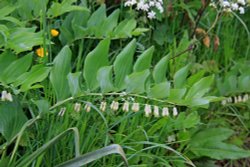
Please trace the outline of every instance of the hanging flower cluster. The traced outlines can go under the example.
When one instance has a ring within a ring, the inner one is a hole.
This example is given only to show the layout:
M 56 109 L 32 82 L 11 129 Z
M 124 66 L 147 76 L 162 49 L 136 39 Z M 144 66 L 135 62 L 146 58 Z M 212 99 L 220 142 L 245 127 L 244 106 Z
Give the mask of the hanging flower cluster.
M 134 112 L 138 112 L 142 106 L 144 108 L 144 112 L 146 117 L 150 117 L 151 115 L 155 117 L 159 117 L 161 116 L 166 117 L 171 115 L 176 116 L 178 115 L 178 111 L 176 107 L 173 107 L 172 110 L 172 114 L 170 114 L 170 109 L 167 107 L 163 107 L 161 110 L 161 114 L 160 112 L 160 108 L 157 106 L 156 105 L 152 106 L 148 104 L 143 105 L 143 106 L 136 102 L 130 103 L 127 101 L 126 100 L 123 104 L 119 104 L 119 102 L 113 100 L 109 107 L 112 111 L 116 111 L 120 109 L 125 112 L 133 111 Z M 105 112 L 108 108 L 107 102 L 106 101 L 102 101 L 104 102 L 101 102 L 100 107 L 99 106 L 100 111 Z M 79 103 L 75 103 L 74 106 L 74 110 L 75 112 L 79 112 L 81 109 L 81 104 Z M 85 104 L 84 109 L 86 112 L 90 112 L 91 110 L 91 102 L 90 104 L 89 102 Z M 61 108 L 61 109 L 58 115 L 61 116 L 65 114 L 66 108 Z
M 236 96 L 232 97 L 229 97 L 221 101 L 221 103 L 223 106 L 227 104 L 233 103 L 237 104 L 235 103 L 243 103 L 248 101 L 249 99 L 249 95 L 247 94 L 243 95 Z
M 135 5 L 136 9 L 136 10 L 145 12 L 147 13 L 147 17 L 150 19 L 155 19 L 156 17 L 156 12 L 158 11 L 159 13 L 163 13 L 164 11 L 163 4 L 163 0 L 126 0 L 124 4 L 124 6 L 130 7 L 134 7 Z
M 121 104 L 117 101 L 112 101 L 112 103 L 108 106 L 106 101 L 102 101 L 100 104 L 100 108 L 99 106 L 100 111 L 105 112 L 108 108 L 112 110 L 112 111 L 116 111 L 120 109 L 125 112 L 133 111 L 134 112 L 138 112 L 142 106 L 144 109 L 144 113 L 146 117 L 154 116 L 155 117 L 159 117 L 161 116 L 166 117 L 171 115 L 175 117 L 176 116 L 178 115 L 178 111 L 176 107 L 172 107 L 172 109 L 168 107 L 163 107 L 161 110 L 160 107 L 156 105 L 152 106 L 148 104 L 143 105 L 139 103 L 135 102 L 130 103 L 129 101 L 125 101 Z M 74 111 L 76 112 L 80 112 L 82 108 L 82 105 L 79 103 L 75 103 L 73 107 Z M 89 112 L 90 112 L 92 107 L 90 102 L 87 102 L 83 108 L 84 111 Z M 64 107 L 62 108 L 61 108 L 58 114 L 58 116 L 62 116 L 65 114 L 66 110 L 66 108 Z
M 212 0 L 210 6 L 212 6 L 216 8 L 218 8 L 218 7 L 222 9 L 224 10 L 222 11 L 230 12 L 234 11 L 235 12 L 240 12 L 238 13 L 243 14 L 245 13 L 245 9 L 247 5 L 247 2 L 244 0 L 220 0 L 216 2 L 217 1 Z

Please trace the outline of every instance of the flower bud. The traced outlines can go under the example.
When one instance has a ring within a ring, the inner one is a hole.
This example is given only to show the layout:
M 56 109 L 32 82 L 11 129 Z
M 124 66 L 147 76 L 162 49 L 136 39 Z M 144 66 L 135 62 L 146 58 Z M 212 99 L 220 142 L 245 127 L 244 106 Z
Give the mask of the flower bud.
M 152 112 L 151 107 L 151 105 L 146 104 L 145 107 L 144 112 L 145 110 L 145 116 L 148 117 L 149 117 Z
M 90 112 L 91 110 L 91 105 L 88 103 L 87 102 L 84 108 L 86 112 Z
M 61 108 L 58 114 L 58 116 L 62 116 L 60 117 L 64 116 L 65 112 L 66 112 L 66 108 L 64 107 L 62 108 Z
M 74 107 L 74 111 L 79 112 L 80 112 L 81 108 L 81 104 L 79 103 L 75 103 Z
M 154 106 L 154 115 L 155 117 L 159 117 L 159 107 L 158 106 Z
M 165 116 L 169 116 L 169 109 L 166 107 L 165 106 L 162 110 L 162 116 L 164 117 Z
M 107 103 L 105 102 L 101 102 L 100 109 L 103 113 L 106 109 Z
M 129 102 L 125 101 L 125 103 L 123 105 L 122 110 L 126 112 L 130 111 L 129 110 Z
M 139 103 L 133 103 L 132 108 L 131 107 L 132 111 L 137 112 L 139 111 L 140 107 Z
M 173 107 L 173 116 L 177 116 L 178 114 L 177 108 L 175 107 Z

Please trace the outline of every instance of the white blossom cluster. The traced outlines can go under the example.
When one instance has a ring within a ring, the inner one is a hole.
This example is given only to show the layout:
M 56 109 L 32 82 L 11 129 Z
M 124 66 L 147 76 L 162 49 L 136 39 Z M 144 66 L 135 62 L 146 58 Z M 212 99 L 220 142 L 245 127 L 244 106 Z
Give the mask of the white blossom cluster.
M 144 107 L 144 112 L 146 117 L 150 117 L 152 115 L 155 117 L 159 117 L 161 116 L 166 117 L 171 115 L 170 112 L 171 112 L 169 108 L 167 107 L 163 107 L 160 114 L 160 108 L 157 106 L 156 105 L 152 106 L 148 104 L 145 104 Z M 140 109 L 140 104 L 136 102 L 130 103 L 127 101 L 123 102 L 123 104 L 120 104 L 120 103 L 116 101 L 112 101 L 112 102 L 109 107 L 110 107 L 111 110 L 116 111 L 120 109 L 125 112 L 133 111 L 134 112 L 138 112 Z M 107 107 L 107 102 L 104 101 L 100 103 L 100 111 L 104 112 L 106 111 L 108 106 Z M 173 116 L 177 116 L 178 115 L 178 111 L 176 107 L 173 107 L 172 110 L 172 114 Z M 85 108 L 83 108 L 87 111 L 85 112 L 89 112 L 90 110 L 90 108 L 88 104 L 86 104 Z M 80 111 L 75 109 L 76 112 Z
M 249 96 L 250 95 L 246 94 L 244 95 L 240 96 L 242 95 L 231 97 L 229 97 L 221 101 L 221 103 L 223 106 L 227 104 L 233 103 L 237 104 L 238 103 L 243 103 L 248 101 L 249 100 Z
M 142 106 L 144 109 L 145 118 L 146 117 L 152 117 L 150 116 L 158 117 L 162 116 L 163 117 L 167 117 L 171 115 L 175 117 L 178 115 L 178 111 L 176 107 L 170 107 L 172 108 L 167 107 L 163 107 L 161 110 L 160 107 L 156 105 L 152 106 L 148 104 L 143 105 L 139 103 L 135 102 L 129 103 L 131 102 L 126 101 L 122 103 L 120 103 L 117 101 L 112 101 L 112 102 L 109 107 L 112 111 L 116 111 L 120 109 L 125 112 L 133 111 L 134 112 L 138 112 Z M 83 108 L 82 107 L 81 103 L 75 103 L 73 108 L 75 112 L 80 112 L 82 109 L 87 112 L 90 112 L 92 107 L 90 102 L 87 102 Z M 104 112 L 108 109 L 108 105 L 106 101 L 102 101 L 100 104 L 100 108 L 99 106 L 100 111 Z M 65 107 L 62 107 L 59 112 L 58 115 L 59 116 L 64 116 L 66 109 Z
M 155 19 L 156 17 L 156 11 L 160 11 L 158 12 L 163 13 L 164 11 L 163 4 L 163 0 L 126 0 L 126 3 L 125 1 L 124 6 L 131 7 L 135 6 L 137 11 L 143 11 L 147 13 L 147 17 L 150 19 Z
M 229 12 L 233 12 L 231 11 L 238 12 L 241 14 L 244 14 L 245 13 L 245 9 L 247 5 L 247 4 L 246 0 L 222 0 L 214 1 L 215 0 L 211 1 L 210 7 L 211 6 L 212 6 L 216 8 L 218 8 L 218 7 L 224 11 Z

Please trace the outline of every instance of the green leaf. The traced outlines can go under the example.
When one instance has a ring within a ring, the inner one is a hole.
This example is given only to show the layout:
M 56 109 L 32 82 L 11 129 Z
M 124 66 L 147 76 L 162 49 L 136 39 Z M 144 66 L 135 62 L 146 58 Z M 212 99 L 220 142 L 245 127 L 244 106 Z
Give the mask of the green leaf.
M 8 5 L 0 9 L 0 14 L 1 12 L 0 19 L 1 20 L 6 16 L 13 12 L 16 8 L 16 7 Z
M 184 87 L 186 82 L 186 78 L 187 78 L 190 67 L 190 64 L 187 65 L 176 72 L 174 76 L 174 87 L 178 89 L 178 88 L 182 88 Z
M 17 59 L 16 55 L 15 55 L 9 51 L 7 51 L 3 52 L 0 56 L 0 76 L 1 76 L 5 69 L 13 62 Z
M 184 96 L 187 90 L 188 89 L 184 88 L 182 89 L 170 89 L 170 93 L 169 100 L 173 101 L 182 99 Z
M 240 91 L 244 92 L 248 92 L 250 89 L 250 83 L 249 85 L 250 81 L 250 76 L 247 74 L 243 75 L 241 75 L 238 79 L 238 86 L 240 90 Z
M 48 75 L 51 69 L 52 68 L 46 67 L 45 67 L 42 65 L 36 65 L 31 68 L 30 72 L 23 73 L 19 78 L 18 76 L 17 80 L 12 84 L 16 87 L 20 85 L 21 85 L 20 91 L 24 92 L 32 88 L 32 85 L 39 82 L 43 81 Z
M 84 38 L 87 34 L 88 33 L 87 26 L 87 22 L 89 18 L 90 14 L 90 12 L 82 11 L 78 11 L 76 12 L 72 12 L 71 15 L 74 15 L 70 18 L 71 22 L 71 27 L 74 33 L 74 37 L 75 39 L 79 39 Z
M 130 33 L 134 36 L 138 36 L 144 33 L 149 31 L 151 29 L 145 28 L 137 28 L 135 29 Z
M 152 58 L 154 50 L 155 49 L 154 46 L 152 46 L 141 54 L 135 63 L 133 68 L 134 70 L 134 72 L 138 72 L 142 71 L 146 69 L 149 69 L 151 65 Z
M 97 73 L 100 68 L 109 65 L 108 56 L 109 51 L 110 41 L 109 39 L 104 39 L 106 40 L 101 41 L 95 49 L 88 54 L 85 60 L 84 65 L 84 69 L 83 74 L 86 81 L 87 85 L 90 90 L 94 90 L 94 89 L 98 88 L 99 84 L 97 80 Z
M 195 82 L 199 81 L 204 75 L 206 71 L 204 70 L 202 70 L 197 73 L 190 76 L 187 81 L 188 85 L 192 86 Z
M 208 99 L 202 98 L 194 98 L 190 99 L 186 99 L 185 102 L 187 106 L 192 107 L 200 107 L 207 108 L 210 101 Z
M 0 132 L 9 143 L 12 139 L 14 137 L 18 134 L 20 130 L 27 120 L 28 120 L 24 113 L 20 104 L 14 99 L 14 101 L 12 102 L 0 102 Z
M 4 83 L 8 84 L 15 81 L 17 78 L 17 77 L 21 75 L 29 69 L 32 62 L 32 53 L 31 53 L 27 55 L 26 55 L 21 58 L 20 58 L 13 62 L 5 69 L 0 77 L 0 81 Z
M 211 128 L 209 129 L 203 129 L 195 134 L 193 136 L 189 145 L 190 151 L 194 153 L 196 155 L 196 159 L 198 157 L 202 157 L 204 156 L 219 160 L 228 159 L 238 159 L 243 158 L 250 157 L 250 151 L 242 149 L 234 145 L 223 142 L 225 140 L 229 138 L 233 133 L 233 131 L 229 129 L 223 128 Z
M 209 91 L 210 87 L 213 82 L 214 78 L 214 76 L 207 76 L 209 77 L 205 77 L 200 80 L 193 85 L 189 90 L 185 98 L 185 99 L 198 98 L 202 97 L 203 95 Z
M 106 66 L 101 68 L 100 68 L 97 73 L 97 79 L 101 88 L 102 93 L 105 93 L 113 91 L 114 89 L 112 78 L 112 66 Z
M 190 145 L 194 146 L 195 147 L 200 146 L 207 142 L 210 142 L 223 141 L 229 138 L 234 132 L 233 130 L 225 128 L 210 128 L 208 129 L 203 129 L 199 131 L 195 134 L 194 134 L 190 143 Z
M 165 56 L 155 65 L 153 72 L 153 76 L 155 83 L 160 83 L 166 81 L 166 74 L 168 66 L 169 56 L 169 55 Z
M 36 28 L 13 28 L 15 29 L 11 29 L 9 37 L 7 43 L 6 47 L 12 49 L 17 53 L 21 53 L 20 52 L 32 50 L 33 47 L 35 46 L 42 45 L 43 43 L 43 39 L 42 32 L 35 32 Z
M 179 114 L 177 118 L 174 122 L 174 125 L 176 130 L 180 130 L 196 127 L 200 122 L 200 118 L 199 114 L 195 111 L 193 112 L 188 114 L 188 116 L 185 112 L 184 114 L 183 112 Z
M 97 29 L 97 34 L 95 35 L 100 36 L 111 36 L 112 33 L 114 29 L 117 25 L 118 24 L 118 20 L 120 12 L 120 10 L 118 9 L 116 10 L 110 15 L 109 16 L 103 23 L 100 28 Z
M 126 19 L 124 20 L 118 24 L 118 25 L 115 29 L 112 35 L 113 36 L 117 38 L 122 38 L 131 37 L 132 33 L 132 32 L 136 27 L 136 20 L 132 19 Z
M 82 166 L 87 164 L 91 162 L 99 159 L 105 156 L 112 154 L 117 154 L 121 155 L 122 158 L 126 166 L 128 167 L 128 163 L 126 157 L 126 156 L 121 146 L 116 144 L 112 144 L 114 145 L 107 146 L 101 149 L 88 153 L 76 158 L 70 160 L 61 164 L 57 165 L 57 167 L 71 167 Z
M 145 91 L 145 83 L 150 74 L 149 70 L 148 69 L 141 72 L 135 72 L 126 77 L 125 81 L 127 89 L 126 91 L 129 93 L 139 93 L 137 94 L 144 93 Z
M 49 0 L 31 0 L 33 1 L 27 0 L 17 0 L 17 4 L 16 5 L 18 6 L 17 10 L 18 14 L 22 19 L 23 20 L 32 20 L 32 19 L 41 17 L 41 13 L 43 9 L 43 7 L 47 6 Z
M 115 86 L 120 90 L 124 88 L 125 86 L 125 78 L 131 71 L 132 70 L 133 56 L 135 52 L 136 46 L 136 41 L 134 38 L 122 51 L 116 58 L 114 64 L 115 82 Z
M 90 17 L 87 23 L 87 26 L 89 30 L 92 34 L 96 34 L 96 31 L 97 33 L 99 29 L 102 24 L 106 19 L 107 18 L 106 13 L 106 7 L 104 4 L 100 6 Z
M 80 86 L 80 77 L 82 73 L 81 72 L 78 72 L 74 73 L 69 73 L 67 77 L 70 90 L 71 94 L 73 97 L 78 95 L 82 92 Z
M 38 100 L 34 101 L 34 103 L 37 107 L 39 111 L 39 113 L 48 113 L 49 111 L 49 102 L 48 101 L 43 99 L 44 100 Z
M 163 82 L 155 85 L 151 88 L 150 89 L 148 93 L 148 96 L 154 98 L 160 99 L 167 98 L 170 94 L 170 83 L 166 81 L 167 82 Z
M 55 58 L 53 62 L 54 66 L 53 66 L 49 77 L 53 88 L 55 92 L 57 100 L 58 101 L 62 100 L 66 98 L 70 95 L 69 86 L 67 80 L 67 76 L 71 71 L 71 56 L 72 54 L 70 49 L 67 45 L 62 48 L 62 49 Z
M 73 28 L 73 25 L 72 25 L 74 21 L 75 13 L 75 12 L 73 13 L 69 13 L 65 18 L 61 26 L 60 27 L 60 34 L 59 38 L 63 45 L 64 44 L 69 44 L 75 40 L 75 36 L 74 38 L 75 31 L 76 28 L 78 27 L 74 26 L 75 29 L 74 29 Z M 83 16 L 82 16 L 84 20 L 84 16 L 82 13 Z M 74 33 L 73 34 L 73 30 L 74 30 Z M 81 24 L 81 22 L 78 23 Z M 81 33 L 80 31 L 79 33 Z
M 7 39 L 9 35 L 9 31 L 8 27 L 4 25 L 0 25 L 0 48 L 6 45 Z
M 77 1 L 75 0 L 65 0 L 61 3 L 55 2 L 53 2 L 47 13 L 49 17 L 56 17 L 68 12 L 74 11 L 78 11 L 80 10 L 85 11 L 89 11 L 86 7 L 73 5 L 71 4 Z

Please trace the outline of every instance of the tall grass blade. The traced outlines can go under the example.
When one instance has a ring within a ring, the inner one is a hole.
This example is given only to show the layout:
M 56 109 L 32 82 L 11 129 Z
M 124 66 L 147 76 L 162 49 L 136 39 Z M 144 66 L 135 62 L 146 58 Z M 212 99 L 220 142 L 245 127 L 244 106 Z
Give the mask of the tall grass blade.
M 112 154 L 120 154 L 126 166 L 128 167 L 128 163 L 124 152 L 120 145 L 114 144 L 109 146 L 108 146 L 98 150 L 88 153 L 76 158 L 70 160 L 64 163 L 60 164 L 57 166 L 55 167 L 79 167 L 83 165 L 85 165 L 102 157 Z

